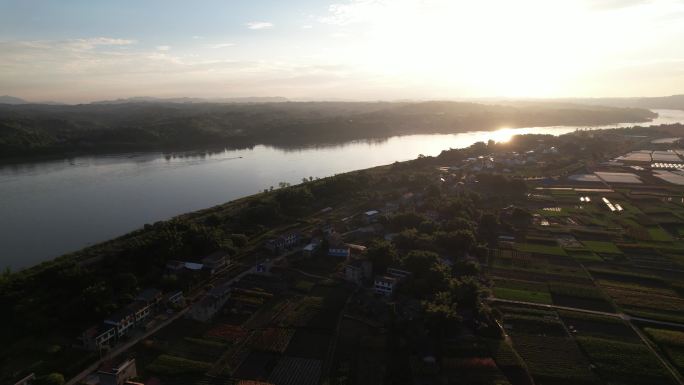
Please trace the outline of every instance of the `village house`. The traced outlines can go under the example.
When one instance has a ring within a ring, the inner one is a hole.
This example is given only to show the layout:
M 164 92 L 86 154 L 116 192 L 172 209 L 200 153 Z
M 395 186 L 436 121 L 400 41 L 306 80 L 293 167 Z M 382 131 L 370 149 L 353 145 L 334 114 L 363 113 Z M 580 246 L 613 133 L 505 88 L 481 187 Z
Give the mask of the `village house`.
M 104 321 L 105 324 L 115 326 L 117 338 L 120 338 L 127 334 L 131 328 L 135 325 L 135 311 L 128 307 L 124 307 L 126 308 L 121 309 L 108 317 Z
M 223 307 L 230 297 L 231 288 L 227 281 L 223 283 L 220 283 L 208 292 L 198 303 L 194 304 L 188 313 L 188 317 L 195 320 L 203 322 L 207 322 Z
M 91 350 L 97 350 L 104 347 L 110 346 L 116 339 L 116 330 L 115 326 L 104 323 L 98 326 L 94 326 L 85 331 L 80 338 L 85 348 Z
M 98 371 L 98 376 L 100 381 L 100 385 L 124 385 L 131 379 L 137 377 L 136 359 L 129 359 L 116 366 L 109 369 Z
M 385 275 L 376 277 L 374 283 L 374 289 L 376 293 L 385 296 L 391 296 L 396 288 L 398 284 L 399 284 L 409 278 L 413 274 L 407 271 L 394 268 L 388 268 Z
M 166 302 L 168 305 L 175 306 L 182 306 L 185 304 L 185 300 L 184 295 L 182 290 L 177 290 L 179 291 L 173 292 L 171 293 L 166 296 Z
M 394 268 L 388 268 L 386 271 L 386 275 L 395 278 L 400 281 L 403 281 L 409 278 L 412 274 L 411 272 Z
M 363 284 L 363 281 L 370 278 L 372 273 L 372 262 L 365 260 L 358 260 L 346 265 L 344 269 L 345 280 L 359 285 Z
M 361 286 L 363 279 L 363 271 L 361 267 L 357 264 L 347 264 L 344 269 L 345 276 L 345 280 L 356 284 Z
M 397 283 L 397 279 L 387 276 L 379 276 L 375 278 L 374 285 L 374 289 L 375 293 L 381 295 L 389 297 L 393 294 L 395 286 Z
M 185 267 L 185 263 L 181 261 L 175 260 L 171 260 L 167 262 L 165 266 L 167 271 L 172 273 L 176 273 L 182 271 Z
M 379 216 L 380 212 L 376 210 L 369 210 L 364 213 L 364 221 L 369 224 L 372 223 L 376 222 Z
M 135 317 L 135 323 L 138 324 L 143 322 L 151 315 L 152 311 L 152 305 L 148 305 L 141 301 L 138 301 L 128 306 L 129 309 L 134 313 Z
M 228 264 L 228 259 L 226 253 L 222 251 L 219 251 L 202 258 L 201 262 L 204 269 L 213 275 L 225 268 Z
M 274 253 L 281 253 L 283 250 L 288 249 L 296 245 L 300 242 L 301 238 L 300 234 L 296 232 L 292 232 L 290 233 L 284 234 L 272 239 L 270 239 L 265 243 L 264 247 L 268 250 Z
M 320 227 L 320 230 L 323 235 L 330 235 L 335 232 L 335 229 L 333 225 L 329 223 L 327 223 Z
M 271 268 L 273 265 L 273 261 L 269 259 L 267 259 L 255 265 L 254 271 L 255 273 L 263 275 L 270 275 Z
M 142 291 L 136 296 L 135 300 L 142 302 L 148 305 L 154 306 L 160 303 L 162 299 L 162 293 L 159 289 L 149 288 Z
M 320 244 L 319 242 L 316 243 L 312 242 L 303 247 L 302 251 L 304 256 L 309 256 L 313 255 L 318 248 L 319 248 Z
M 334 247 L 330 247 L 328 250 L 328 256 L 339 257 L 345 257 L 345 258 L 349 257 L 351 252 L 349 247 L 345 246 L 336 246 Z
M 129 333 L 136 326 L 142 325 L 146 321 L 158 310 L 165 298 L 159 289 L 149 288 L 142 291 L 135 297 L 135 301 L 106 318 L 101 325 L 91 327 L 82 334 L 78 338 L 86 349 L 95 350 L 110 346 Z M 178 291 L 167 296 L 165 302 L 183 305 L 184 301 L 182 291 Z

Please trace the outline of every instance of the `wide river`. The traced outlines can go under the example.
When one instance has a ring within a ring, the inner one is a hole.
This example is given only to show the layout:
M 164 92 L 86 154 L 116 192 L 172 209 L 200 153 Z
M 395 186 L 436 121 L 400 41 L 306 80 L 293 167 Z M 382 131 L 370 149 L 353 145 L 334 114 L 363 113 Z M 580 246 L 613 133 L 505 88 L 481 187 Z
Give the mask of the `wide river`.
M 113 155 L 84 156 L 67 159 L 0 166 L 0 268 L 8 267 L 17 270 L 119 235 L 156 221 L 166 219 L 182 213 L 209 207 L 258 192 L 282 182 L 298 183 L 305 177 L 321 177 L 416 158 L 419 154 L 437 155 L 444 149 L 466 147 L 478 141 L 505 141 L 513 135 L 529 133 L 561 135 L 583 127 L 532 127 L 483 132 L 471 132 L 449 135 L 414 135 L 394 137 L 381 141 L 358 141 L 335 146 L 283 149 L 260 145 L 248 150 L 232 150 L 208 155 L 187 153 L 172 154 L 152 153 L 132 153 Z M 655 110 L 661 115 L 648 125 L 665 123 L 684 122 L 684 110 Z M 593 128 L 627 127 L 633 124 L 620 124 Z

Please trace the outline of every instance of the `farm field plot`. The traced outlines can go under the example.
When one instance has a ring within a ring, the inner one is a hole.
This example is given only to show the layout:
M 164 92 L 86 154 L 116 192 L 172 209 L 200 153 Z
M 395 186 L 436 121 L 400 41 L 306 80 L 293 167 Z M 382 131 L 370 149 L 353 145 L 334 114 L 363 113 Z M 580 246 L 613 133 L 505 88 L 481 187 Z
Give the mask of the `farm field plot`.
M 585 358 L 572 338 L 567 337 L 523 335 L 515 335 L 513 339 L 513 346 L 526 363 L 530 373 L 536 382 L 543 384 L 597 384 L 601 383 L 591 370 L 589 361 Z
M 253 337 L 250 341 L 253 349 L 266 352 L 283 353 L 286 349 L 294 333 L 294 329 L 276 328 L 272 327 L 256 331 Z
M 211 367 L 211 363 L 202 361 L 188 359 L 170 355 L 162 354 L 147 367 L 147 371 L 160 375 L 172 376 L 198 374 L 201 375 Z
M 286 355 L 296 357 L 319 359 L 323 359 L 327 352 L 331 339 L 331 335 L 312 331 L 305 329 L 298 329 L 292 338 L 285 352 Z
M 642 343 L 633 343 L 594 337 L 580 337 L 576 338 L 582 349 L 596 367 L 596 372 L 608 383 L 640 384 L 673 384 L 666 370 L 652 353 Z
M 573 283 L 582 285 L 587 284 L 591 285 L 592 283 L 591 279 L 585 276 L 549 274 L 542 271 L 537 271 L 513 268 L 504 268 L 497 267 L 488 269 L 490 276 L 502 278 L 514 279 L 526 281 L 549 282 L 562 282 Z
M 506 279 L 495 279 L 494 282 L 495 285 L 493 290 L 494 294 L 497 298 L 520 301 L 533 302 L 548 304 L 552 303 L 550 294 L 545 283 Z
M 605 316 L 576 312 L 560 310 L 558 313 L 564 323 L 569 329 L 574 331 L 573 336 L 580 336 L 599 337 L 607 339 L 617 339 L 626 342 L 640 343 L 640 339 L 632 329 L 620 319 Z
M 553 282 L 549 284 L 549 288 L 554 304 L 561 306 L 565 306 L 600 311 L 614 312 L 614 308 L 607 299 L 600 289 L 594 286 L 584 285 L 576 285 Z
M 505 327 L 511 335 L 529 334 L 533 335 L 554 336 L 566 336 L 567 334 L 562 324 L 552 316 L 546 316 L 542 317 L 533 315 L 511 314 L 506 314 L 503 319 Z
M 611 242 L 599 241 L 586 240 L 582 240 L 582 242 L 586 247 L 590 251 L 601 254 L 601 253 L 608 254 L 622 254 L 622 252 L 615 244 Z
M 647 229 L 649 235 L 653 241 L 662 242 L 670 242 L 674 240 L 674 238 L 668 233 L 665 230 L 658 226 L 649 226 Z
M 314 385 L 318 384 L 322 370 L 322 361 L 313 359 L 308 359 L 296 357 L 283 357 L 278 361 L 269 378 L 269 382 L 279 385 Z
M 647 327 L 643 329 L 649 337 L 660 347 L 672 364 L 678 369 L 680 373 L 684 373 L 684 331 L 678 330 L 670 330 Z
M 494 340 L 489 341 L 489 349 L 494 360 L 499 369 L 515 384 L 524 384 L 531 383 L 531 379 L 526 366 L 523 360 L 517 352 L 513 348 L 508 341 Z
M 252 351 L 241 364 L 232 376 L 238 378 L 264 380 L 269 376 L 278 362 L 278 358 L 275 354 L 264 352 Z
M 653 318 L 666 321 L 680 322 L 684 322 L 684 300 L 680 298 L 660 295 L 643 291 L 619 289 L 614 287 L 606 287 L 605 291 L 615 302 L 619 306 L 627 313 L 648 318 Z
M 356 320 L 344 318 L 341 322 L 340 328 L 332 365 L 330 379 L 343 378 L 348 378 L 352 379 L 356 378 L 358 369 L 358 347 L 362 338 L 365 336 L 378 335 L 380 331 L 364 323 Z
M 587 250 L 566 250 L 569 256 L 576 260 L 580 262 L 600 262 L 604 260 L 597 254 L 591 251 Z
M 567 256 L 567 253 L 560 246 L 553 244 L 529 243 L 516 244 L 516 249 L 521 252 L 525 252 L 544 255 L 548 255 Z

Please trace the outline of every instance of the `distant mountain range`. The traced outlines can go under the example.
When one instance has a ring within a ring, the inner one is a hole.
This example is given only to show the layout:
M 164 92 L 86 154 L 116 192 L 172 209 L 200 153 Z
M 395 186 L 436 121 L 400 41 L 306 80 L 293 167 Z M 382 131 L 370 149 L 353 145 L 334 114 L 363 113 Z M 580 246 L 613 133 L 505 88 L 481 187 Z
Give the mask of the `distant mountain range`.
M 14 105 L 23 104 L 27 104 L 28 102 L 22 99 L 14 97 L 7 95 L 2 95 L 4 96 L 0 96 L 0 104 L 7 104 Z
M 98 101 L 90 103 L 98 105 L 109 104 L 147 103 L 183 103 L 187 104 L 206 103 L 270 103 L 287 102 L 289 99 L 282 97 L 244 97 L 222 98 L 199 98 L 189 97 L 167 98 L 147 97 L 143 96 L 141 97 L 134 97 L 112 100 Z
M 673 96 L 655 97 L 640 97 L 618 98 L 593 98 L 563 99 L 565 100 L 581 104 L 610 106 L 621 107 L 628 107 L 654 109 L 675 109 L 684 110 L 684 95 L 671 95 Z
M 124 104 L 141 103 L 181 103 L 186 104 L 209 103 L 276 103 L 290 101 L 286 98 L 282 97 L 245 97 L 223 98 L 197 98 L 189 97 L 167 98 L 163 98 L 140 96 L 142 97 L 119 98 L 121 99 L 97 101 L 85 104 L 102 105 Z M 64 105 L 64 103 L 50 101 L 32 102 L 19 98 L 7 95 L 0 96 L 0 104 L 16 105 L 29 104 Z
M 529 102 L 556 102 L 598 106 L 623 107 L 654 109 L 677 109 L 684 110 L 684 94 L 659 97 L 631 97 L 609 98 L 585 98 L 529 99 L 494 98 L 476 99 L 472 102 L 490 104 L 494 103 L 509 104 L 515 104 Z M 180 97 L 161 98 L 155 97 L 140 96 L 136 97 L 97 101 L 85 104 L 100 105 L 135 104 L 135 103 L 201 104 L 212 103 L 223 104 L 276 103 L 291 101 L 284 97 L 237 97 L 215 98 Z M 6 95 L 0 97 L 0 104 L 16 105 L 25 104 L 37 104 L 60 105 L 65 104 L 58 102 L 30 102 L 20 98 Z M 420 102 L 417 100 L 397 100 L 393 102 Z

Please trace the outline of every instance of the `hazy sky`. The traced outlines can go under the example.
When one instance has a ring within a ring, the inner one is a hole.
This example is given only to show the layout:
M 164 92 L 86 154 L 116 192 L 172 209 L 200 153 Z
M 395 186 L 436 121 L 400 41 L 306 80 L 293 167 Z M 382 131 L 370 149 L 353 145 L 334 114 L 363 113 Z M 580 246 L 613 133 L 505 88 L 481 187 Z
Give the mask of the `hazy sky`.
M 225 1 L 125 0 L 109 1 L 87 0 L 0 0 L 0 95 L 8 94 L 32 100 L 55 100 L 73 102 L 143 95 L 217 97 L 246 96 L 282 96 L 298 99 L 384 99 L 507 96 L 651 96 L 684 93 L 684 0 L 331 0 L 275 0 Z

